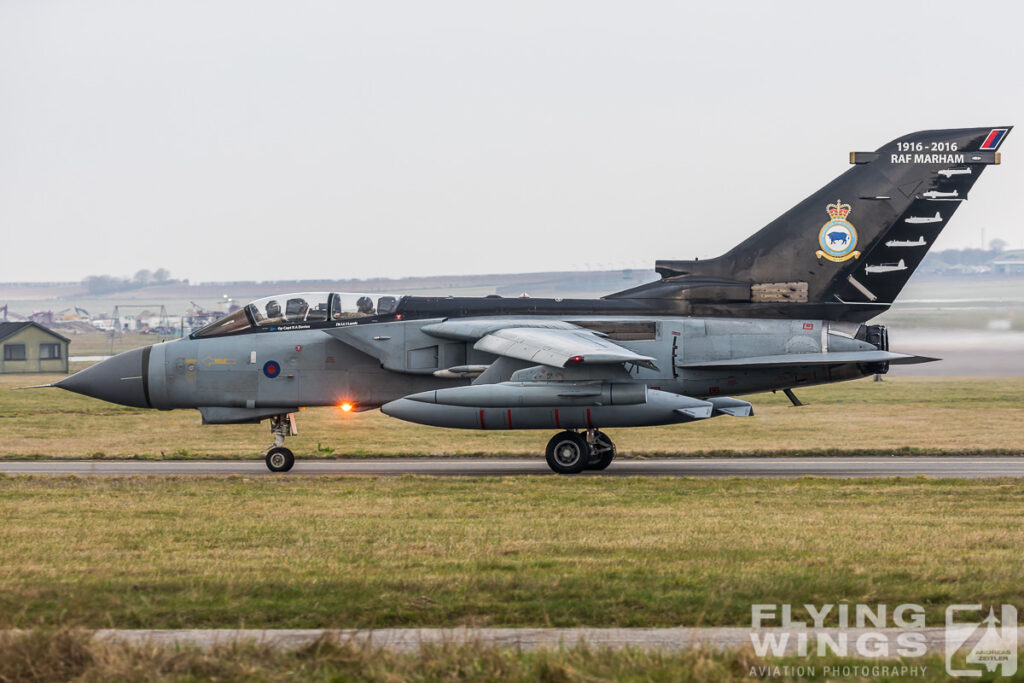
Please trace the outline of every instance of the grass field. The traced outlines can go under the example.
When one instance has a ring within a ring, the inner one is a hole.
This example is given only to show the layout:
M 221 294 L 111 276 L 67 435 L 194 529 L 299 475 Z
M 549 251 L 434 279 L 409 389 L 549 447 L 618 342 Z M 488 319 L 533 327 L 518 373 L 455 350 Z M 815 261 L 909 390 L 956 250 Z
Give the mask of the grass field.
M 1024 377 L 993 379 L 908 378 L 896 376 L 879 383 L 866 380 L 802 389 L 797 394 L 809 405 L 794 409 L 783 395 L 763 394 L 750 397 L 757 415 L 751 418 L 719 418 L 678 426 L 611 430 L 622 456 L 771 454 L 781 452 L 812 454 L 874 454 L 900 452 L 984 454 L 989 453 L 1019 454 L 1024 451 Z M 33 376 L 0 376 L 0 458 L 65 457 L 223 458 L 256 457 L 271 443 L 267 425 L 201 426 L 198 411 L 154 411 L 121 407 L 56 389 L 13 391 L 13 387 L 54 381 L 59 377 Z M 287 441 L 298 457 L 346 457 L 412 455 L 520 455 L 538 458 L 551 434 L 545 431 L 499 431 L 449 430 L 413 425 L 389 418 L 376 411 L 348 415 L 331 408 L 308 409 L 298 414 L 299 435 Z
M 749 626 L 751 603 L 918 603 L 926 609 L 930 624 L 941 623 L 946 604 L 968 602 L 1024 604 L 1024 482 L 1017 480 L 704 480 L 665 478 L 574 479 L 542 477 L 453 479 L 405 476 L 398 478 L 88 478 L 0 477 L 0 627 L 76 626 L 142 628 L 243 627 L 264 628 L 426 626 Z
M 175 336 L 131 333 L 114 334 L 110 332 L 99 331 L 74 334 L 58 330 L 62 334 L 71 340 L 69 351 L 70 356 L 85 356 L 108 355 L 146 346 L 176 338 Z
M 396 654 L 348 646 L 318 645 L 285 654 L 260 645 L 221 647 L 205 652 L 189 648 L 136 647 L 95 643 L 75 632 L 41 633 L 0 640 L 0 680 L 20 681 L 91 680 L 249 681 L 280 680 L 456 681 L 467 680 L 552 682 L 589 681 L 689 681 L 709 682 L 768 679 L 780 681 L 807 680 L 911 680 L 922 682 L 947 680 L 942 657 L 937 655 L 909 660 L 853 661 L 829 657 L 758 659 L 747 650 L 724 653 L 701 651 L 672 654 L 631 650 L 615 651 L 580 648 L 559 651 L 517 652 L 510 649 L 469 645 L 428 647 L 412 654 Z M 887 670 L 915 667 L 914 675 L 883 675 L 884 666 Z M 764 667 L 779 667 L 780 674 L 763 674 Z
M 68 627 L 187 628 L 195 627 L 576 626 L 747 626 L 752 603 L 921 603 L 931 625 L 940 625 L 946 605 L 959 602 L 1008 603 L 1024 609 L 1024 483 L 1017 480 L 755 480 L 506 478 L 150 478 L 0 477 L 0 628 L 32 628 L 24 639 L 0 635 L 0 680 L 410 680 L 738 680 L 769 665 L 816 667 L 811 679 L 824 680 L 823 665 L 869 664 L 837 659 L 757 659 L 749 650 L 671 654 L 580 649 L 532 654 L 481 646 L 428 647 L 411 654 L 380 653 L 352 647 L 321 646 L 289 654 L 247 645 L 209 651 L 90 643 Z M 889 377 L 882 383 L 863 381 L 800 390 L 807 407 L 793 409 L 782 395 L 751 396 L 758 416 L 660 428 L 613 430 L 623 456 L 928 453 L 1023 454 L 1024 378 L 989 380 Z M 120 407 L 57 390 L 12 392 L 11 388 L 58 378 L 0 376 L 0 458 L 65 457 L 217 458 L 256 457 L 269 441 L 266 425 L 201 427 L 196 411 L 155 412 Z M 287 441 L 299 457 L 359 457 L 399 455 L 540 455 L 549 433 L 442 430 L 401 423 L 375 412 L 348 415 L 327 408 L 300 412 L 300 435 Z M 916 681 L 946 679 L 941 656 L 901 662 L 928 668 Z M 843 680 L 875 680 L 868 668 Z

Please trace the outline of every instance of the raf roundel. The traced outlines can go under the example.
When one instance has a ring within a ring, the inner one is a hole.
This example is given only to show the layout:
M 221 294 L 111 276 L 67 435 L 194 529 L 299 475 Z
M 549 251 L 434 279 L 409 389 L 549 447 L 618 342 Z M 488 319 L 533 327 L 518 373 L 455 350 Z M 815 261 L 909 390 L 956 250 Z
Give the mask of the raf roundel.
M 267 377 L 272 379 L 276 377 L 280 374 L 281 369 L 279 364 L 275 361 L 271 360 L 266 362 L 263 367 L 263 372 Z
M 842 262 L 860 256 L 860 251 L 855 251 L 858 240 L 856 229 L 846 218 L 852 210 L 850 205 L 837 200 L 835 204 L 827 205 L 826 210 L 832 220 L 824 224 L 819 232 L 818 241 L 820 248 L 816 253 L 817 258 L 824 258 L 834 262 Z

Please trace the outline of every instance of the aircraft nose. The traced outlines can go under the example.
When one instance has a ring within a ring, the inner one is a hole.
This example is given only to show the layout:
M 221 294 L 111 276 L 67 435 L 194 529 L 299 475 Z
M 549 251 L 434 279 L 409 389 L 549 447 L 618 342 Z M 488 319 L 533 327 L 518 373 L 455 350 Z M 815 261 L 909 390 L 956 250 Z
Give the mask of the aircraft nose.
M 148 369 L 148 357 L 150 349 L 148 347 L 128 351 L 104 360 L 58 382 L 56 386 L 70 391 L 110 402 L 133 407 L 150 407 L 143 375 Z

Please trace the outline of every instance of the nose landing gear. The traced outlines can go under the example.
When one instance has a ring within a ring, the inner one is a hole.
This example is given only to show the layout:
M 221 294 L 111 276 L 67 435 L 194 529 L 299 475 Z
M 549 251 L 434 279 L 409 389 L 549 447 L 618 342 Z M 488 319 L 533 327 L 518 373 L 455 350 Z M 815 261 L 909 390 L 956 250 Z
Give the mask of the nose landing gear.
M 265 462 L 270 472 L 286 472 L 293 468 L 295 458 L 292 451 L 283 446 L 286 437 L 290 435 L 298 435 L 293 414 L 283 414 L 270 417 L 270 429 L 274 439 L 274 443 L 266 452 Z
M 587 469 L 602 470 L 608 467 L 614 458 L 616 451 L 614 444 L 606 434 L 595 429 L 590 429 L 584 434 L 569 430 L 557 434 L 549 441 L 546 451 L 546 460 L 550 468 L 557 474 L 575 474 Z

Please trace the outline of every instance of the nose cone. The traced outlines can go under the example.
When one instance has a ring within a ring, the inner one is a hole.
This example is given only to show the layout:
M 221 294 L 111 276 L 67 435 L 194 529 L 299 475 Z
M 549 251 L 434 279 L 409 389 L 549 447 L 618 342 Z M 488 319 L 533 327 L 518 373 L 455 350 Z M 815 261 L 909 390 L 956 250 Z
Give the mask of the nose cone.
M 110 402 L 133 407 L 150 407 L 147 393 L 148 383 L 144 379 L 144 374 L 148 372 L 148 359 L 150 350 L 149 347 L 128 351 L 109 358 L 64 379 L 55 385 L 70 391 Z

